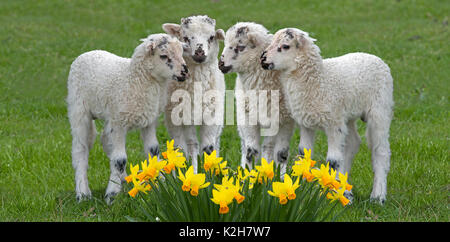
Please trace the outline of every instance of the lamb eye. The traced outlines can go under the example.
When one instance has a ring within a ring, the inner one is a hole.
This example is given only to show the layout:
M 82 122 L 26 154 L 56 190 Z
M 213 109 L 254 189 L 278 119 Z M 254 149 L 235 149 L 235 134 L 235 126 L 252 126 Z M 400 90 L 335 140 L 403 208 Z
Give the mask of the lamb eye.
M 286 50 L 287 50 L 291 47 L 288 45 L 282 45 L 282 48 Z
M 245 47 L 246 46 L 237 46 L 237 48 L 239 51 L 240 52 L 244 51 Z
M 210 36 L 209 40 L 212 41 L 214 38 L 214 36 Z
M 168 58 L 167 55 L 160 55 L 160 58 L 163 59 L 163 60 Z

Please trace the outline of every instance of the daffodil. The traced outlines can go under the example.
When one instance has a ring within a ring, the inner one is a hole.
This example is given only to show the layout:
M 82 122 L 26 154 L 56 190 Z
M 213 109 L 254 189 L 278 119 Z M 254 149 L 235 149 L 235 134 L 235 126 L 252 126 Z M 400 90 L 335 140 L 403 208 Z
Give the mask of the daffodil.
M 288 200 L 292 200 L 296 198 L 295 190 L 300 186 L 299 183 L 299 179 L 298 177 L 295 183 L 293 183 L 291 178 L 286 174 L 284 178 L 284 182 L 273 182 L 272 185 L 273 191 L 268 191 L 269 195 L 280 198 L 279 199 L 279 203 L 283 205 L 287 203 Z
M 238 204 L 239 204 L 243 202 L 245 198 L 240 192 L 242 189 L 242 187 L 239 180 L 237 180 L 235 184 L 234 179 L 233 177 L 224 176 L 222 179 L 222 184 L 214 184 L 214 186 L 217 190 L 222 191 L 222 190 L 230 192 L 236 200 Z
M 174 146 L 174 140 L 169 141 L 166 141 L 167 147 L 167 151 L 163 152 L 162 153 L 163 158 L 167 161 L 167 165 L 164 166 L 163 170 L 168 174 L 172 172 L 176 168 L 185 168 L 186 166 L 186 159 L 183 154 L 182 152 L 179 152 L 179 148 L 175 149 Z
M 304 153 L 303 159 L 312 161 L 311 156 L 312 151 L 311 149 L 307 149 L 305 147 L 303 151 Z
M 168 174 L 177 167 L 178 168 L 185 168 L 186 166 L 186 159 L 181 152 L 175 152 L 177 151 L 173 152 L 170 152 L 166 153 L 167 164 L 168 165 L 164 166 L 164 171 Z
M 163 160 L 162 161 L 158 161 L 157 156 L 151 157 L 150 153 L 149 155 L 149 159 L 142 162 L 141 161 L 142 172 L 138 174 L 137 178 L 141 181 L 146 180 L 152 179 L 150 180 L 155 180 L 157 176 L 158 176 L 160 171 L 167 163 L 167 161 Z
M 204 154 L 204 167 L 205 171 L 210 171 L 212 172 L 216 170 L 216 169 L 220 170 L 219 163 L 224 159 L 221 157 L 217 157 L 216 152 L 216 150 L 213 150 L 209 156 L 205 151 Z
M 147 193 L 147 191 L 151 190 L 151 186 L 143 181 L 139 181 L 139 180 L 133 177 L 131 180 L 132 181 L 134 186 L 128 193 L 131 197 L 135 197 L 138 193 L 139 192 L 144 192 L 146 195 Z
M 352 185 L 348 184 L 347 179 L 348 181 L 348 173 L 343 174 L 339 172 L 338 176 L 339 180 L 334 182 L 335 185 L 334 186 L 335 189 L 343 188 L 348 191 L 350 191 L 352 189 Z
M 347 199 L 344 195 L 345 190 L 346 192 L 346 188 L 344 187 L 338 188 L 340 189 L 330 191 L 327 195 L 327 198 L 333 201 L 339 200 L 343 206 L 345 206 L 349 203 L 349 199 Z
M 327 188 L 325 187 L 331 188 L 335 188 L 336 184 L 336 179 L 335 181 L 336 175 L 336 171 L 332 168 L 329 167 L 329 163 L 328 162 L 326 166 L 322 164 L 321 163 L 320 169 L 312 169 L 311 172 L 313 176 L 317 179 L 322 188 Z
M 271 163 L 269 163 L 264 159 L 266 158 L 262 158 L 261 163 L 261 165 L 257 166 L 255 166 L 256 169 L 259 173 L 258 183 L 262 183 L 263 178 L 265 183 L 267 180 L 268 179 L 272 180 L 274 176 L 274 170 L 273 165 L 274 163 L 272 159 Z
M 229 212 L 229 208 L 228 205 L 233 202 L 234 195 L 233 193 L 226 189 L 223 189 L 219 190 L 213 189 L 212 194 L 213 194 L 213 198 L 212 196 L 211 201 L 220 206 L 219 209 L 219 213 L 221 214 L 225 214 Z
M 228 174 L 228 168 L 226 167 L 227 163 L 227 161 L 224 161 L 220 163 L 219 164 L 217 168 L 215 168 L 215 175 L 219 175 L 220 174 L 224 176 L 227 176 Z
M 167 150 L 164 152 L 162 152 L 162 157 L 163 155 L 164 159 L 167 159 L 168 158 L 167 154 L 170 153 L 179 151 L 177 150 L 179 149 L 175 150 L 174 147 L 174 141 L 173 139 L 170 141 L 166 141 Z
M 247 168 L 243 168 L 240 166 L 238 166 L 237 174 L 238 180 L 243 181 L 244 181 L 248 178 L 249 174 L 249 172 Z
M 257 181 L 259 173 L 257 172 L 259 171 L 254 170 L 248 171 L 246 168 L 244 171 L 246 178 L 250 179 L 249 180 L 249 189 L 252 189 L 254 185 Z
M 199 173 L 201 174 L 194 174 L 194 171 L 193 166 L 190 166 L 184 175 L 179 168 L 179 171 L 178 169 L 179 175 L 179 179 L 183 182 L 182 189 L 184 191 L 190 191 L 191 196 L 197 196 L 198 194 L 199 189 L 201 189 L 209 186 L 210 183 L 208 182 L 205 183 L 205 174 Z
M 137 178 L 137 177 L 139 170 L 139 164 L 136 164 L 134 167 L 131 163 L 130 165 L 130 172 L 131 174 L 129 176 L 125 177 L 126 182 L 129 183 L 131 182 L 133 178 Z
M 312 181 L 314 177 L 310 171 L 313 166 L 314 166 L 315 162 L 316 161 L 300 158 L 299 160 L 295 161 L 294 166 L 293 164 L 292 169 L 293 171 L 291 175 L 294 176 L 302 176 L 302 177 L 307 179 L 308 183 Z

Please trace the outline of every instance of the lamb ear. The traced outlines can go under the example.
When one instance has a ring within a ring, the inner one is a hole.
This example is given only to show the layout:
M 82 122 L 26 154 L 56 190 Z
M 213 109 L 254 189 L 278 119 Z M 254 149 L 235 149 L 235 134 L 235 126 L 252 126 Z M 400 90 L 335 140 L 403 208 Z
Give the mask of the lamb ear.
M 247 36 L 250 42 L 251 43 L 255 46 L 261 45 L 264 41 L 265 43 L 265 37 L 260 34 L 261 33 L 251 32 L 253 33 L 248 33 Z
M 179 37 L 180 35 L 181 26 L 177 24 L 170 23 L 166 23 L 162 25 L 162 29 L 168 34 L 175 37 Z
M 317 40 L 308 36 L 310 35 L 302 33 L 296 36 L 296 40 L 297 44 L 296 45 L 297 49 L 299 46 L 304 46 L 310 42 L 312 43 L 316 41 Z
M 156 43 L 154 41 L 150 41 L 152 42 L 147 43 L 146 47 L 146 51 L 150 54 L 153 55 L 156 47 Z
M 216 32 L 216 39 L 220 40 L 224 40 L 225 38 L 225 34 L 223 29 L 217 29 Z

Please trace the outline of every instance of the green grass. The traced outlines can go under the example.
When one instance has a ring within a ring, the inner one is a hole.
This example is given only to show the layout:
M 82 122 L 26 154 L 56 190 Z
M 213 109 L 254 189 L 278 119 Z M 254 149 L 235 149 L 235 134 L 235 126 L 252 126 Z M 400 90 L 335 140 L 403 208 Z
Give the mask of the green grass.
M 89 183 L 95 199 L 79 204 L 75 202 L 74 174 L 71 164 L 71 138 L 65 100 L 67 94 L 66 81 L 71 62 L 81 53 L 95 49 L 103 49 L 122 56 L 130 56 L 141 38 L 151 33 L 162 32 L 161 25 L 167 22 L 179 22 L 180 18 L 194 14 L 206 14 L 216 19 L 218 28 L 226 29 L 238 21 L 254 21 L 262 24 L 273 32 L 283 27 L 297 27 L 310 33 L 317 41 L 324 58 L 359 51 L 371 53 L 380 57 L 390 66 L 394 81 L 395 108 L 390 137 L 392 153 L 391 168 L 388 178 L 388 200 L 384 207 L 369 202 L 373 176 L 371 169 L 370 155 L 365 142 L 363 123 L 359 123 L 363 144 L 353 163 L 350 182 L 354 184 L 355 202 L 341 217 L 340 221 L 449 221 L 449 133 L 450 58 L 448 17 L 450 1 L 377 1 L 373 0 L 355 1 L 188 1 L 98 1 L 0 1 L 0 221 L 126 221 L 126 217 L 136 213 L 127 195 L 123 192 L 112 206 L 107 206 L 102 199 L 109 177 L 109 163 L 98 141 L 90 154 Z M 240 141 L 235 126 L 225 126 L 222 137 L 222 155 L 236 166 L 239 162 Z M 145 158 L 138 132 L 128 134 L 127 147 L 129 161 L 135 163 Z M 323 160 L 327 151 L 326 138 L 323 133 L 319 133 L 315 147 L 316 159 Z M 169 135 L 161 124 L 157 132 L 160 143 L 164 144 Z M 300 135 L 297 130 L 291 142 L 291 155 L 295 154 Z M 226 75 L 227 89 L 233 89 L 235 74 Z M 98 122 L 97 129 L 101 131 L 102 124 Z

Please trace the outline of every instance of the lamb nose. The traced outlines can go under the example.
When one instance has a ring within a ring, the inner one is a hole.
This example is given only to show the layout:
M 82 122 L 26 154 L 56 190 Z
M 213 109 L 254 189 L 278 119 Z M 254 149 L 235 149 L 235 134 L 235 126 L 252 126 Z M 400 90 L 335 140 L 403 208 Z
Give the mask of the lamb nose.
M 195 55 L 200 56 L 204 56 L 204 54 L 205 54 L 203 49 L 199 48 L 195 50 Z
M 184 63 L 182 66 L 183 67 L 183 71 L 184 73 L 188 73 L 189 72 L 187 67 Z

